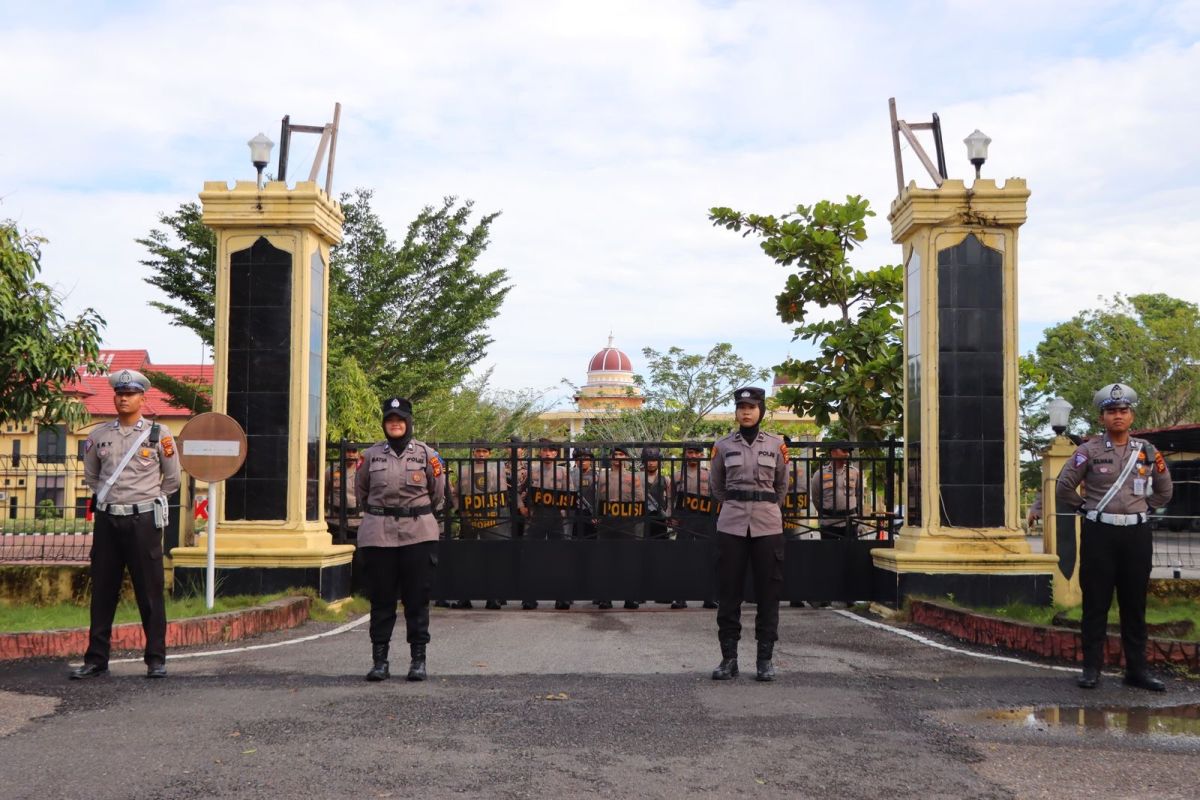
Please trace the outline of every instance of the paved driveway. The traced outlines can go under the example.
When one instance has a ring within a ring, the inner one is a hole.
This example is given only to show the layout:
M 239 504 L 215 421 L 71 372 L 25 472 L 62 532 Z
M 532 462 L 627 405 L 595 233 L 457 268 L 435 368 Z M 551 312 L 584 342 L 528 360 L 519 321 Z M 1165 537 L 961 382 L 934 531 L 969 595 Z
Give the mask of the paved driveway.
M 844 612 L 783 609 L 777 661 L 781 679 L 770 685 L 747 679 L 718 684 L 707 677 L 717 660 L 714 611 L 434 611 L 427 683 L 365 683 L 370 648 L 364 624 L 297 644 L 171 660 L 168 680 L 146 681 L 139 663 L 114 664 L 111 677 L 68 683 L 63 662 L 0 663 L 0 785 L 5 798 L 369 798 L 679 797 L 899 798 L 1120 797 L 1193 798 L 1200 783 L 1200 739 L 1007 726 L 976 719 L 987 708 L 1040 705 L 1182 704 L 1200 699 L 1187 685 L 1172 681 L 1170 694 L 1154 696 L 1125 689 L 1112 677 L 1095 693 L 1075 689 L 1070 673 L 976 658 L 936 648 L 860 622 Z M 336 631 L 339 625 L 313 624 L 255 642 L 265 644 Z M 753 642 L 744 642 L 743 668 L 753 668 Z M 404 646 L 393 662 L 403 672 Z

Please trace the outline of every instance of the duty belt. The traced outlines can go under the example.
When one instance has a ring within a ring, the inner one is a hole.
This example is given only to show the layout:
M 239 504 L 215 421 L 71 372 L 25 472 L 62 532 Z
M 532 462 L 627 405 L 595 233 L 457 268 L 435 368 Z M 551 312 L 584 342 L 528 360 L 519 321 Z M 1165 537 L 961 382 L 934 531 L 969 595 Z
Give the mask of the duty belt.
M 414 507 L 395 507 L 367 506 L 366 509 L 367 514 L 375 516 L 383 516 L 395 518 L 415 518 L 423 515 L 432 513 L 432 505 L 425 505 Z
M 1147 521 L 1149 515 L 1145 512 L 1131 514 L 1123 514 L 1097 513 L 1095 510 L 1086 512 L 1086 518 L 1090 521 L 1102 523 L 1117 526 L 1131 526 L 1141 524 Z
M 729 490 L 726 494 L 728 500 L 745 501 L 758 501 L 778 503 L 778 496 L 775 492 L 771 492 L 740 490 Z
M 114 516 L 129 516 L 153 511 L 153 501 L 147 501 L 142 503 L 127 504 L 104 503 L 96 505 L 96 510 Z

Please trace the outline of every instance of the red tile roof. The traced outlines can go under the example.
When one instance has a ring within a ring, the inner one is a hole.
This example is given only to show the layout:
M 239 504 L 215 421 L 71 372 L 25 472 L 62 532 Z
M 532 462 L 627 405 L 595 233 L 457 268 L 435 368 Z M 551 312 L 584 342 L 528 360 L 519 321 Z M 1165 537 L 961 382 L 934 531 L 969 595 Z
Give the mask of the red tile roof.
M 101 350 L 99 360 L 106 364 L 110 373 L 122 369 L 132 369 L 140 372 L 157 371 L 178 379 L 191 378 L 211 385 L 213 378 L 212 364 L 202 365 L 170 364 L 158 365 L 150 361 L 148 350 Z M 78 395 L 90 414 L 94 416 L 115 416 L 112 390 L 108 383 L 108 376 L 81 372 L 78 384 L 71 392 Z M 191 410 L 178 408 L 167 402 L 166 395 L 152 386 L 146 393 L 142 414 L 148 418 L 160 417 L 185 419 L 195 415 Z

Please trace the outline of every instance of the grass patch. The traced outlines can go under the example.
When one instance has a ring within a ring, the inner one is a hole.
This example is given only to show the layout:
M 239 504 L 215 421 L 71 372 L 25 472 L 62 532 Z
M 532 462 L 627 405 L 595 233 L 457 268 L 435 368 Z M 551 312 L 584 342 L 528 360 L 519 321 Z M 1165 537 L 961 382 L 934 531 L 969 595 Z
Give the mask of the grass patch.
M 310 618 L 316 621 L 344 622 L 369 610 L 369 600 L 356 596 L 336 610 L 330 608 L 329 604 L 319 598 L 314 589 L 296 589 L 264 596 L 240 595 L 215 598 L 213 610 L 207 610 L 204 597 L 166 598 L 166 615 L 168 620 L 189 618 L 255 607 L 281 598 L 302 595 L 311 597 Z M 17 632 L 88 627 L 90 615 L 88 606 L 68 603 L 50 605 L 16 605 L 0 604 L 0 632 Z M 115 615 L 114 624 L 141 621 L 136 602 L 124 601 L 119 604 Z
M 1162 625 L 1181 622 L 1192 622 L 1191 632 L 1174 638 L 1180 638 L 1191 641 L 1200 641 L 1200 602 L 1184 597 L 1164 597 L 1148 596 L 1147 601 L 1146 621 L 1150 625 Z M 937 602 L 948 603 L 964 609 L 1039 625 L 1052 625 L 1055 617 L 1061 614 L 1066 619 L 1077 623 L 1081 620 L 1082 610 L 1081 606 L 1066 607 L 1058 606 L 1033 606 L 1025 604 L 1013 604 L 996 607 L 983 607 L 975 608 L 963 606 L 945 598 L 930 598 Z M 1107 619 L 1110 624 L 1119 624 L 1119 609 L 1115 597 Z

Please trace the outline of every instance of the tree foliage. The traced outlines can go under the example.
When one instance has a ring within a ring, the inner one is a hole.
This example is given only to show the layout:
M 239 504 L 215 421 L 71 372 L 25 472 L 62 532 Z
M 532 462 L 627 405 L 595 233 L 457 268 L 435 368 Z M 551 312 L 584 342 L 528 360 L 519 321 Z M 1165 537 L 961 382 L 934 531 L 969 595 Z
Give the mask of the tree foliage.
M 1044 377 L 1047 394 L 1062 396 L 1074 406 L 1072 414 L 1096 428 L 1096 412 L 1091 399 L 1100 387 L 1118 381 L 1134 387 L 1139 396 L 1136 425 L 1141 428 L 1156 428 L 1196 421 L 1200 416 L 1200 306 L 1160 293 L 1127 296 L 1118 294 L 1100 308 L 1086 310 L 1067 321 L 1046 329 L 1036 349 L 1036 367 Z
M 402 243 L 392 243 L 380 218 L 370 206 L 372 192 L 361 189 L 342 198 L 346 218 L 344 243 L 333 251 L 331 259 L 330 338 L 337 346 L 356 355 L 380 395 L 401 394 L 418 401 L 442 389 L 456 387 L 483 356 L 492 340 L 485 327 L 496 315 L 509 289 L 505 270 L 477 271 L 475 265 L 489 243 L 490 227 L 499 213 L 488 214 L 472 222 L 473 204 L 446 197 L 440 207 L 426 206 L 409 226 Z
M 497 391 L 490 388 L 491 369 L 479 375 L 471 377 L 456 387 L 439 387 L 414 405 L 416 435 L 427 441 L 450 442 L 486 441 L 497 442 L 515 437 L 528 439 L 548 433 L 538 416 L 547 409 L 545 390 Z
M 770 376 L 770 370 L 757 368 L 735 354 L 730 343 L 717 343 L 706 355 L 690 354 L 678 347 L 670 347 L 664 354 L 647 346 L 642 352 L 648 363 L 648 377 L 635 374 L 635 381 L 643 390 L 646 400 L 647 414 L 643 415 L 647 430 L 661 430 L 662 434 L 685 439 L 693 433 L 706 415 L 721 406 L 730 405 L 733 391 L 739 387 L 767 380 Z
M 171 324 L 190 329 L 210 348 L 214 344 L 215 283 L 217 239 L 214 231 L 201 221 L 202 208 L 195 202 L 183 203 L 173 214 L 160 213 L 158 219 L 166 229 L 152 229 L 145 238 L 135 240 L 148 250 L 149 257 L 140 261 L 152 274 L 144 280 L 178 302 L 172 304 L 151 300 L 150 305 L 166 314 L 172 320 Z
M 381 437 L 381 398 L 372 386 L 368 376 L 354 356 L 331 351 L 329 355 L 326 396 L 327 400 L 327 438 L 331 440 L 346 439 L 353 442 L 375 441 Z
M 194 414 L 204 413 L 212 410 L 212 385 L 194 378 L 177 378 L 162 372 L 146 369 L 144 373 L 154 387 L 166 395 L 167 402 L 174 407 L 189 410 Z
M 777 313 L 784 322 L 794 324 L 794 340 L 810 341 L 817 349 L 817 355 L 808 359 L 790 359 L 778 367 L 795 384 L 778 392 L 779 400 L 800 415 L 810 415 L 823 427 L 837 417 L 853 441 L 882 440 L 894 429 L 902 410 L 902 334 L 903 271 L 899 265 L 885 265 L 869 271 L 859 271 L 850 265 L 849 254 L 867 237 L 865 219 L 874 215 L 865 199 L 849 195 L 844 203 L 821 201 L 812 206 L 798 205 L 795 210 L 779 216 L 746 214 L 727 208 L 711 208 L 709 218 L 715 225 L 761 238 L 761 249 L 779 265 L 793 269 L 777 299 Z
M 62 300 L 50 286 L 38 281 L 41 239 L 22 234 L 12 222 L 0 222 L 0 424 L 32 420 L 37 424 L 66 424 L 75 429 L 88 421 L 87 409 L 69 392 L 79 370 L 100 373 L 106 368 L 99 360 L 100 331 L 106 322 L 90 307 L 73 319 L 68 319 L 61 309 Z

